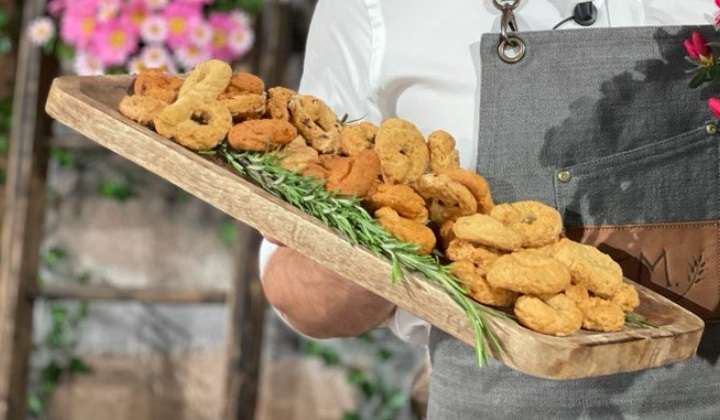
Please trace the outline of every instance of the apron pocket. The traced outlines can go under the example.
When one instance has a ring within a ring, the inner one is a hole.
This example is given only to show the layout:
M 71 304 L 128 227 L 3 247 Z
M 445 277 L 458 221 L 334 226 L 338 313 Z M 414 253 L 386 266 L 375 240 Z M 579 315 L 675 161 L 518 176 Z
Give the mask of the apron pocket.
M 712 135 L 703 127 L 635 149 L 579 164 L 557 171 L 555 185 L 557 205 L 567 225 L 595 225 L 610 224 L 615 225 L 649 223 L 718 220 L 720 215 L 720 200 L 718 191 L 720 176 L 720 135 Z
M 720 319 L 720 136 L 703 127 L 635 149 L 569 167 L 557 172 L 555 187 L 558 206 L 565 219 L 567 236 L 572 239 L 597 246 L 620 263 L 626 276 L 661 293 L 706 319 Z

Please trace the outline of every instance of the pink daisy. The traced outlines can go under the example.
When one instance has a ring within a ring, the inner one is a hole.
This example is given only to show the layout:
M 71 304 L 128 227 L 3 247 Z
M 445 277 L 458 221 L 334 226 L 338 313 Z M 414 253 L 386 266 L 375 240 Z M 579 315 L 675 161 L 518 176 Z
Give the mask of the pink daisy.
M 135 56 L 128 61 L 127 65 L 127 69 L 129 74 L 137 74 L 142 69 L 143 65 L 141 58 L 139 56 Z
M 238 58 L 246 54 L 251 48 L 254 42 L 254 33 L 250 30 L 246 28 L 239 28 L 229 34 L 228 41 L 229 48 L 235 53 Z
M 43 46 L 55 36 L 55 26 L 53 20 L 48 17 L 44 16 L 33 19 L 28 28 L 28 35 L 33 44 Z
M 165 48 L 161 46 L 147 46 L 142 50 L 140 54 L 140 58 L 144 66 L 148 68 L 160 68 L 167 65 L 170 60 L 169 54 Z
M 98 0 L 97 2 L 98 10 L 97 14 L 99 22 L 106 22 L 116 17 L 119 11 L 120 7 L 120 0 Z
M 75 55 L 73 64 L 73 68 L 76 74 L 83 76 L 94 75 L 101 75 L 104 73 L 105 69 L 102 62 L 97 58 L 85 52 L 81 52 Z
M 120 19 L 98 25 L 97 29 L 94 34 L 90 48 L 91 52 L 106 65 L 118 65 L 124 63 L 128 56 L 135 51 L 138 45 L 138 39 L 137 34 L 126 20 Z
M 232 12 L 231 11 L 230 15 L 237 24 L 244 27 L 249 28 L 252 26 L 251 23 L 251 19 L 249 15 L 242 11 L 236 10 Z
M 211 58 L 208 49 L 199 47 L 192 45 L 187 46 L 178 48 L 175 52 L 175 56 L 177 60 L 184 69 L 189 69 L 193 68 L 200 63 Z
M 72 6 L 66 5 L 65 11 L 62 17 L 60 27 L 60 33 L 63 40 L 78 49 L 83 49 L 88 45 L 92 38 L 98 23 L 96 15 L 97 8 L 95 2 L 91 0 L 80 0 L 71 4 Z
M 208 20 L 213 29 L 213 36 L 211 44 L 211 52 L 213 57 L 222 60 L 228 61 L 234 58 L 236 55 L 230 47 L 229 42 L 229 35 L 239 27 L 236 22 L 229 14 L 223 13 L 211 13 Z
M 193 4 L 182 2 L 175 2 L 168 5 L 165 9 L 163 13 L 169 29 L 167 42 L 173 49 L 187 44 L 188 36 L 192 28 L 202 20 L 202 15 L 201 4 Z
M 50 0 L 47 5 L 47 9 L 50 15 L 55 16 L 57 16 L 65 9 L 66 5 L 66 0 Z
M 164 8 L 168 3 L 168 0 L 145 0 L 145 3 L 148 8 L 149 9 L 154 11 L 160 9 Z
M 211 42 L 213 35 L 213 31 L 210 25 L 202 21 L 200 21 L 191 29 L 190 34 L 190 40 L 193 45 L 202 47 L 207 46 Z
M 163 17 L 157 15 L 153 15 L 146 18 L 142 23 L 140 27 L 140 32 L 143 40 L 148 43 L 160 43 L 164 42 L 168 34 L 168 27 L 167 23 Z
M 121 18 L 131 29 L 138 30 L 148 15 L 148 10 L 145 4 L 144 0 L 127 0 L 124 4 Z

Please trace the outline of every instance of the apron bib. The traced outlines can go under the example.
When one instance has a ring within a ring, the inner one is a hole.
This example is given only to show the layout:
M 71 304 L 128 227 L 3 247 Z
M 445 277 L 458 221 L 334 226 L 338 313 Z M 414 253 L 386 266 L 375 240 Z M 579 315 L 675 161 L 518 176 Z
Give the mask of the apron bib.
M 497 202 L 533 199 L 555 206 L 563 214 L 568 237 L 595 245 L 619 261 L 626 276 L 661 293 L 708 320 L 720 320 L 720 138 L 705 102 L 715 89 L 689 89 L 682 41 L 690 36 L 690 28 L 648 27 L 642 28 L 569 30 L 522 33 L 528 48 L 526 58 L 512 66 L 501 61 L 497 54 L 497 34 L 484 34 L 481 44 L 481 94 L 478 172 L 487 177 Z M 550 381 L 527 376 L 494 362 L 482 370 L 474 366 L 473 349 L 435 329 L 431 333 L 432 376 L 428 419 L 513 418 L 720 418 L 720 326 L 709 322 L 697 358 L 663 368 L 586 380 Z M 711 39 L 714 29 L 705 26 L 699 29 Z

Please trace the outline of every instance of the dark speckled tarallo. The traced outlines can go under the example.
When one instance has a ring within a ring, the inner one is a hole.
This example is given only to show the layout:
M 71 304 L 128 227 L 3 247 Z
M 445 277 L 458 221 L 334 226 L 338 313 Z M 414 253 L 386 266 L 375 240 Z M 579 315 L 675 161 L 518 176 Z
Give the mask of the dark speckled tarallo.
M 523 33 L 529 47 L 526 59 L 512 66 L 501 62 L 496 55 L 497 34 L 484 34 L 481 44 L 481 94 L 478 171 L 489 178 L 497 202 L 525 199 L 540 200 L 556 207 L 563 214 L 569 236 L 598 246 L 622 263 L 626 275 L 662 293 L 708 320 L 720 319 L 720 136 L 712 128 L 706 100 L 718 88 L 690 89 L 682 42 L 694 29 L 707 33 L 708 40 L 717 36 L 713 28 L 645 27 L 639 28 L 574 30 Z M 473 350 L 435 329 L 430 333 L 433 370 L 429 419 L 440 420 L 485 418 L 492 419 L 591 419 L 720 419 L 720 325 L 710 320 L 697 356 L 691 360 L 656 369 L 584 380 L 554 381 L 533 378 L 496 363 L 481 369 L 474 365 Z

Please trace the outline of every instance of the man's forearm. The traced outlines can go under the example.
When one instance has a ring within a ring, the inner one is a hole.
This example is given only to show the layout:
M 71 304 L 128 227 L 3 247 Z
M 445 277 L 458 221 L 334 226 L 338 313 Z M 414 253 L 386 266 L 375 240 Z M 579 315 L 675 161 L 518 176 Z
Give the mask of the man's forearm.
M 263 285 L 267 297 L 271 304 L 284 314 L 290 324 L 304 334 L 319 338 L 357 336 L 379 325 L 390 316 L 394 308 L 392 304 L 372 293 L 326 269 L 291 249 L 283 247 L 277 250 L 271 258 L 265 271 L 263 279 Z

